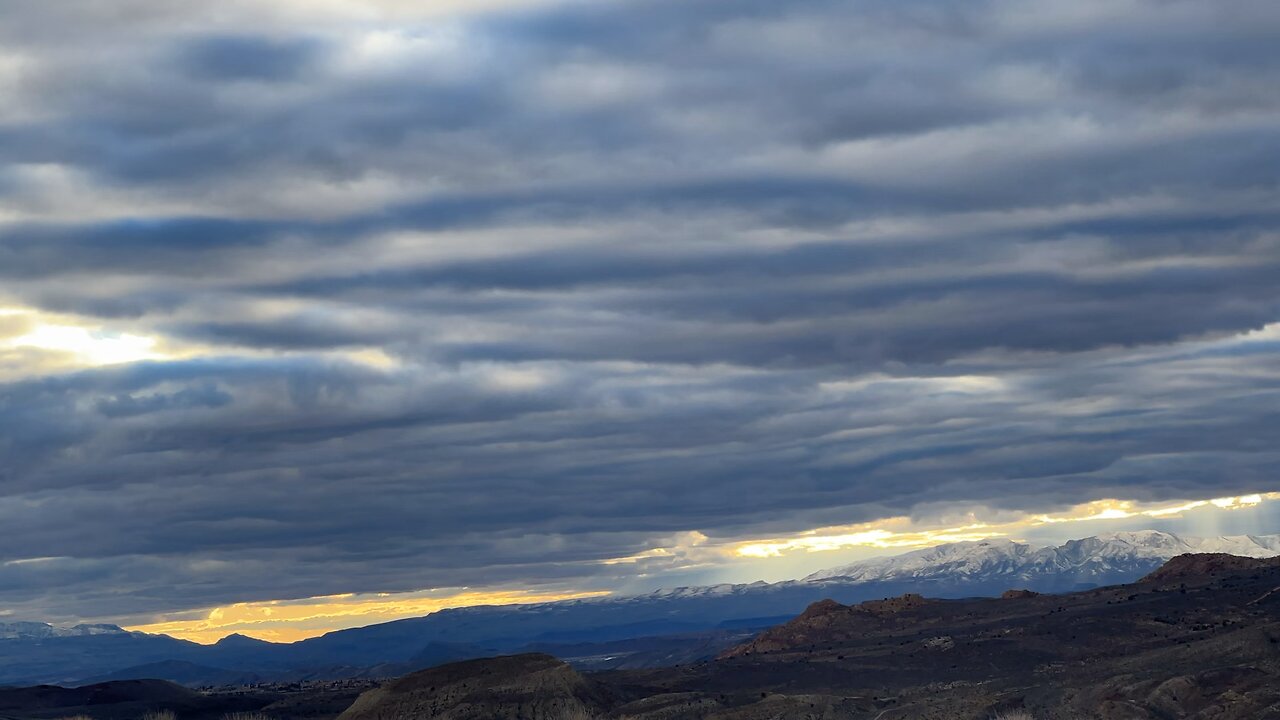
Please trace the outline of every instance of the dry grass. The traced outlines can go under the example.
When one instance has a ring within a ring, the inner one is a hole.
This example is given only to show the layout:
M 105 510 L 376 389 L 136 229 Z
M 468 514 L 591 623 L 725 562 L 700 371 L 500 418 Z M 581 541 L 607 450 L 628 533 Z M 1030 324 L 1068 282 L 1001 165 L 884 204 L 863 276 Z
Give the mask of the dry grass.
M 276 720 L 270 716 L 259 712 L 235 712 L 223 715 L 222 720 Z
M 1026 712 L 1021 710 L 1014 710 L 996 716 L 991 720 L 1034 720 L 1033 716 Z
M 159 710 L 155 711 L 150 711 L 142 716 L 142 720 L 176 720 L 176 716 L 174 712 L 170 710 Z

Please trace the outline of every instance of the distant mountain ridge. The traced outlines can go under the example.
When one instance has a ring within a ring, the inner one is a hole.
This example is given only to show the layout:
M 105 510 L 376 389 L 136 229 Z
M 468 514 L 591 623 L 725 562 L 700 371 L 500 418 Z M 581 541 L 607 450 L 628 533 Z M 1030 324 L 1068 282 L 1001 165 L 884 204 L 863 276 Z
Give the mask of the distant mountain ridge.
M 744 628 L 743 620 L 795 615 L 814 602 L 826 599 L 848 604 L 913 593 L 939 598 L 995 596 L 1014 588 L 1053 593 L 1135 582 L 1175 556 L 1190 553 L 1225 553 L 1248 557 L 1280 557 L 1280 535 L 1195 538 L 1154 531 L 1099 535 L 1045 548 L 1005 539 L 955 543 L 830 568 L 798 580 L 669 588 L 643 594 L 510 606 L 482 606 L 447 609 L 426 616 L 337 631 L 294 643 L 270 643 L 235 635 L 209 647 L 160 635 L 130 632 L 113 625 L 81 625 L 63 629 L 43 623 L 0 623 L 0 684 L 69 683 L 95 678 L 119 679 L 148 671 L 192 685 L 215 684 L 225 677 L 252 674 L 264 679 L 384 677 L 455 660 L 551 647 L 571 648 L 584 665 L 594 656 L 625 664 L 629 640 L 688 637 L 688 646 L 713 657 L 730 628 Z M 663 655 L 697 659 L 666 642 L 656 654 L 651 643 L 634 642 L 634 659 Z

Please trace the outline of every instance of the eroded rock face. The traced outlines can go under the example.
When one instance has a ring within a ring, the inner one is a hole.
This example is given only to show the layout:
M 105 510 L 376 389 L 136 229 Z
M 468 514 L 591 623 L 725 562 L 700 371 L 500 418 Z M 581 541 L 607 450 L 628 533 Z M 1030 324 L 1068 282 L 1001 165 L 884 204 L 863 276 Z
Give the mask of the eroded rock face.
M 1196 580 L 1221 574 L 1274 567 L 1280 567 L 1280 558 L 1250 558 L 1221 553 L 1189 553 L 1174 557 L 1162 566 L 1139 581 L 1143 583 L 1167 583 L 1188 580 Z
M 929 606 L 938 602 L 914 593 L 909 593 L 898 597 L 875 600 L 847 606 L 831 600 L 825 600 L 812 604 L 800 615 L 791 621 L 767 631 L 748 643 L 721 653 L 721 659 L 764 653 L 802 651 L 858 633 L 862 626 Z
M 568 665 L 550 655 L 526 654 L 456 663 L 411 674 L 364 694 L 340 716 L 340 720 L 409 720 L 417 718 L 439 720 L 585 720 L 602 715 L 602 705 L 592 685 Z

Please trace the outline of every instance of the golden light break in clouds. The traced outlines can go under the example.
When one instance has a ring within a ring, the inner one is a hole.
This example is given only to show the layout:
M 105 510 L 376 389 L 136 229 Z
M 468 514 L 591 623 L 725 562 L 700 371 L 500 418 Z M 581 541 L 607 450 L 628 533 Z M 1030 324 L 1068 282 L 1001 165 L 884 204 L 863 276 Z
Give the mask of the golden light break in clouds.
M 132 626 L 127 629 L 151 633 L 161 633 L 201 643 L 212 643 L 229 634 L 238 633 L 273 642 L 291 642 L 320 635 L 333 630 L 360 626 L 425 615 L 448 608 L 482 605 L 505 605 L 545 602 L 602 596 L 606 592 L 578 592 L 478 591 L 463 590 L 449 594 L 427 591 L 415 593 L 348 594 L 291 601 L 271 601 L 240 603 L 213 609 L 204 618 L 192 620 L 175 620 Z

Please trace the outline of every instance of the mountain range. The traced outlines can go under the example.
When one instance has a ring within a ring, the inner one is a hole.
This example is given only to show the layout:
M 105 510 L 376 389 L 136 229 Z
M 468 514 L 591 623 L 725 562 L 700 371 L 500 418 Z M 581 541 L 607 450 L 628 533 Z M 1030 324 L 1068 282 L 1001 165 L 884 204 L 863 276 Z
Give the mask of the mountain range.
M 1004 539 L 947 544 L 890 557 L 876 558 L 821 571 L 799 580 L 671 588 L 635 596 L 597 598 L 513 606 L 482 606 L 444 610 L 430 615 L 340 631 L 289 644 L 270 643 L 234 634 L 213 645 L 202 645 L 166 636 L 131 632 L 112 625 L 78 625 L 67 629 L 31 622 L 0 623 L 0 684 L 85 683 L 94 680 L 157 677 L 193 686 L 223 684 L 235 679 L 284 680 L 394 676 L 456 660 L 513 652 L 539 651 L 560 657 L 581 668 L 595 670 L 662 665 L 708 658 L 824 598 L 848 604 L 914 592 L 936 598 L 995 596 L 1015 587 L 1045 593 L 1066 592 L 1136 581 L 1177 555 L 1194 552 L 1256 557 L 1280 556 L 1280 535 L 1197 538 L 1152 531 L 1094 536 L 1044 548 Z
M 779 718 L 814 720 L 1031 720 L 1256 720 L 1280 718 L 1280 559 L 1205 553 L 1179 555 L 1136 582 L 1056 595 L 1012 590 L 997 598 L 937 599 L 916 594 L 846 605 L 828 599 L 812 604 L 802 613 L 709 660 L 684 666 L 625 671 L 585 672 L 549 655 L 532 653 L 459 662 L 414 673 L 362 693 L 336 720 L 523 718 L 527 720 L 775 720 Z
M 1259 558 L 1280 555 L 1280 535 L 1253 536 L 1249 535 L 1204 538 L 1182 537 L 1158 531 L 1116 533 L 1073 540 L 1057 546 L 1039 547 L 1006 539 L 997 539 L 947 544 L 890 557 L 872 559 L 817 572 L 805 577 L 804 582 L 885 582 L 914 581 L 950 583 L 995 580 L 1002 582 L 1019 581 L 1036 585 L 1036 590 L 1069 584 L 1087 587 L 1131 581 L 1140 569 L 1152 570 L 1176 555 L 1195 553 L 1217 553 Z
M 816 720 L 979 720 L 1024 718 L 1042 720 L 1259 720 L 1280 715 L 1280 560 L 1214 553 L 1178 555 L 1135 582 L 1055 595 L 1012 589 L 995 598 L 939 599 L 913 593 L 847 605 L 827 599 L 706 659 L 635 669 L 586 670 L 547 653 L 531 652 L 446 663 L 381 682 L 365 679 L 244 687 L 245 678 L 230 678 L 237 685 L 198 692 L 155 679 L 110 679 L 82 687 L 0 688 L 0 719 L 55 720 L 79 715 L 112 720 L 173 714 L 185 720 L 216 720 L 238 712 L 289 720 L 384 720 L 391 718 L 569 720 L 774 720 L 781 718 Z M 966 557 L 991 555 L 991 547 L 976 546 L 960 553 Z M 170 665 L 199 674 L 204 669 L 173 661 L 156 666 L 160 672 Z M 897 565 L 925 569 L 909 558 Z

